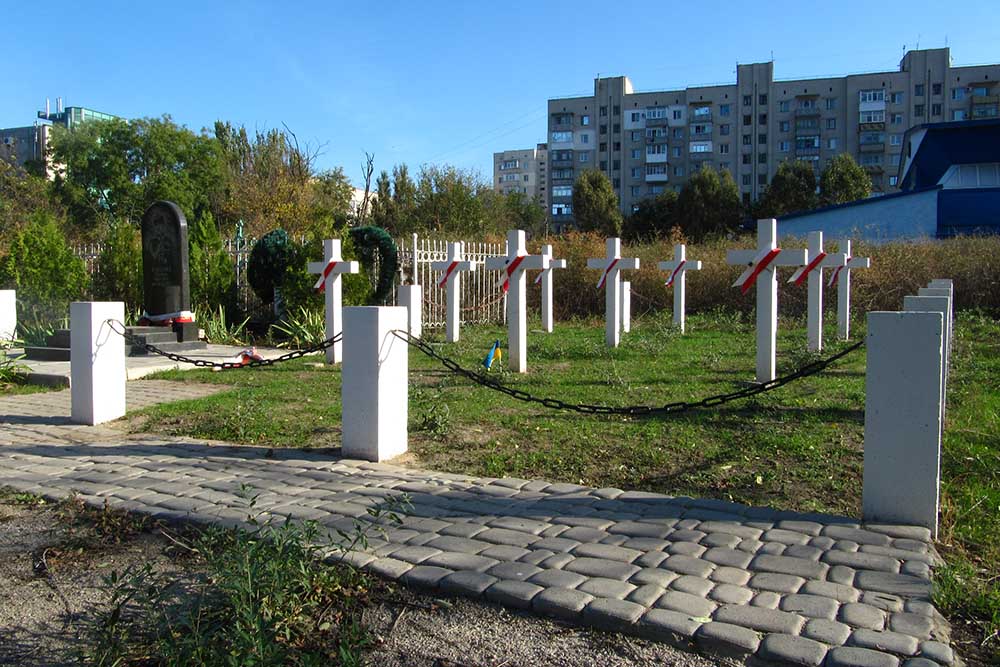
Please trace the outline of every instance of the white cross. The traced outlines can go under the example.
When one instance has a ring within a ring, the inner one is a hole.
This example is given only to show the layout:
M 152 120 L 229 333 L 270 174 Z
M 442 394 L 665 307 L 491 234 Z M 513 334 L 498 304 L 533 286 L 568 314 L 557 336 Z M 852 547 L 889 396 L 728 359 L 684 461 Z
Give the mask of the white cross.
M 672 261 L 658 262 L 658 268 L 670 274 L 664 286 L 673 287 L 673 323 L 679 328 L 681 333 L 685 332 L 686 286 L 686 271 L 693 271 L 702 270 L 702 262 L 697 260 L 686 260 L 686 245 L 677 243 L 674 247 L 674 257 Z
M 620 340 L 623 308 L 622 307 L 621 270 L 639 270 L 639 258 L 621 258 L 621 242 L 620 238 L 608 238 L 606 242 L 606 258 L 591 258 L 587 260 L 588 268 L 601 270 L 602 274 L 597 286 L 605 288 L 606 306 L 606 344 L 610 347 L 618 347 Z
M 745 293 L 756 284 L 757 292 L 756 315 L 757 335 L 756 382 L 768 382 L 776 378 L 777 287 L 776 266 L 804 266 L 806 262 L 806 249 L 781 250 L 777 245 L 777 224 L 774 218 L 758 220 L 758 245 L 756 250 L 731 250 L 727 252 L 727 263 L 748 267 L 734 284 Z
M 324 262 L 309 262 L 307 272 L 321 274 L 314 288 L 325 293 L 325 334 L 328 339 L 342 332 L 342 274 L 357 274 L 360 269 L 357 261 L 343 261 L 341 251 L 341 241 L 337 239 L 328 239 L 323 241 L 324 249 Z M 326 360 L 329 365 L 342 362 L 342 344 L 338 342 L 326 349 Z
M 820 230 L 808 233 L 807 263 L 793 274 L 788 282 L 800 285 L 804 280 L 808 280 L 807 305 L 807 350 L 817 352 L 822 349 L 823 280 L 823 268 L 837 269 L 846 265 L 847 257 L 845 253 L 828 253 L 824 251 L 823 234 Z
M 545 331 L 551 333 L 553 330 L 553 276 L 552 269 L 563 269 L 567 267 L 566 259 L 552 259 L 553 249 L 551 245 L 542 245 L 542 255 L 549 257 L 549 268 L 540 272 L 535 281 L 536 284 L 541 284 L 541 310 L 542 326 Z
M 837 282 L 838 300 L 837 316 L 838 320 L 838 336 L 844 340 L 848 340 L 850 331 L 850 298 L 851 278 L 850 274 L 852 269 L 865 269 L 870 268 L 870 258 L 864 257 L 851 257 L 851 240 L 844 238 L 839 243 L 840 250 L 846 257 L 846 264 L 834 270 L 829 281 L 829 285 Z
M 620 285 L 621 295 L 620 299 L 621 305 L 621 329 L 623 333 L 629 333 L 631 322 L 631 281 L 621 280 Z
M 527 331 L 526 312 L 526 270 L 549 269 L 550 259 L 548 255 L 528 255 L 525 246 L 525 232 L 520 230 L 509 230 L 507 236 L 507 255 L 503 257 L 495 257 L 487 259 L 486 268 L 492 270 L 499 269 L 504 271 L 504 289 L 507 294 L 508 350 L 510 357 L 510 368 L 516 373 L 527 373 L 526 335 Z
M 446 342 L 457 342 L 459 338 L 461 293 L 460 272 L 465 271 L 474 272 L 477 262 L 463 261 L 464 243 L 456 243 L 448 242 L 447 247 L 447 260 L 431 263 L 432 270 L 442 272 L 442 276 L 437 282 L 438 287 L 446 287 Z

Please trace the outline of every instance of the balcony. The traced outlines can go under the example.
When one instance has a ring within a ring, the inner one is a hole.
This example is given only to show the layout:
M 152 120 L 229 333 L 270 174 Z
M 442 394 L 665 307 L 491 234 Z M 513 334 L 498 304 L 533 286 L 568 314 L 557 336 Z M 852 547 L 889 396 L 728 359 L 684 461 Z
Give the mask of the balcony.
M 866 143 L 861 143 L 859 146 L 859 150 L 864 153 L 883 153 L 885 150 L 885 142 L 868 142 Z
M 885 130 L 885 122 L 872 122 L 868 123 L 859 123 L 858 130 L 859 132 L 872 131 L 881 131 Z
M 988 104 L 1000 104 L 1000 95 L 971 95 L 971 102 L 973 105 Z
M 794 111 L 794 117 L 808 117 L 819 116 L 821 113 L 819 107 L 801 108 L 796 108 Z
M 666 117 L 658 118 L 652 118 L 646 117 L 646 127 L 668 126 L 668 120 Z
M 712 132 L 698 132 L 700 133 L 691 132 L 689 138 L 690 140 L 695 141 L 708 141 L 712 140 L 713 134 Z
M 646 163 L 666 163 L 668 159 L 667 153 L 656 153 L 652 154 L 648 153 L 646 155 Z
M 814 126 L 802 127 L 796 126 L 794 129 L 794 133 L 797 135 L 815 135 L 820 132 L 820 128 L 818 123 Z
M 668 182 L 669 178 L 669 174 L 665 173 L 659 174 L 654 174 L 647 173 L 645 176 L 645 182 L 649 183 L 656 182 Z
M 869 173 L 880 174 L 884 173 L 884 169 L 882 165 L 862 165 L 862 168 Z
M 817 146 L 813 146 L 809 147 L 795 147 L 795 153 L 797 157 L 802 156 L 817 156 L 820 152 L 820 148 Z
M 551 160 L 551 168 L 571 168 L 575 166 L 575 161 L 571 158 L 564 160 Z
M 706 122 L 711 122 L 713 118 L 712 113 L 710 112 L 708 113 L 696 115 L 692 113 L 688 113 L 688 122 L 692 124 Z

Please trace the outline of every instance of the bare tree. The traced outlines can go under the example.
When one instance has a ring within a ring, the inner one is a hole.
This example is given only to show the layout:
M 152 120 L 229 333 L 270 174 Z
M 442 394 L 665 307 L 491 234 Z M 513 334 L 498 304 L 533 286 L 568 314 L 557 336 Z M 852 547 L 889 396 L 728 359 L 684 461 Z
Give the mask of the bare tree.
M 357 220 L 358 226 L 363 226 L 369 210 L 369 203 L 371 195 L 370 189 L 372 176 L 374 169 L 374 155 L 366 152 L 366 159 L 363 165 L 363 172 L 365 185 L 364 194 L 360 208 L 357 214 Z

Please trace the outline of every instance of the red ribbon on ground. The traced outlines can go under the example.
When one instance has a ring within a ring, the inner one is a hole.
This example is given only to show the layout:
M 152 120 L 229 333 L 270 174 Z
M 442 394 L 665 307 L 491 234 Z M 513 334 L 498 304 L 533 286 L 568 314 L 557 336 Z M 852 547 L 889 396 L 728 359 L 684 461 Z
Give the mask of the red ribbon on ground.
M 677 267 L 674 270 L 669 278 L 665 283 L 665 286 L 669 287 L 672 286 L 676 277 L 686 263 L 686 260 L 681 260 Z
M 438 284 L 438 287 L 444 287 L 448 280 L 451 275 L 459 264 L 458 260 L 451 262 Z
M 505 294 L 509 291 L 509 282 L 517 268 L 524 260 L 526 256 L 522 255 L 516 257 L 510 262 L 506 268 L 507 277 L 503 284 L 502 289 Z
M 820 252 L 817 256 L 804 267 L 796 272 L 796 274 L 789 280 L 794 282 L 795 285 L 801 285 L 811 271 L 817 267 L 828 254 L 824 252 Z
M 769 267 L 781 252 L 781 248 L 774 248 L 766 253 L 753 268 L 749 275 L 740 286 L 742 294 L 746 294 L 755 283 L 760 273 Z
M 330 261 L 324 269 L 318 281 L 314 286 L 314 289 L 321 293 L 325 291 L 325 284 L 326 280 L 338 262 L 336 261 Z
M 602 276 L 597 285 L 597 290 L 603 287 L 609 274 L 620 260 L 620 258 L 614 258 L 609 264 L 606 268 Z

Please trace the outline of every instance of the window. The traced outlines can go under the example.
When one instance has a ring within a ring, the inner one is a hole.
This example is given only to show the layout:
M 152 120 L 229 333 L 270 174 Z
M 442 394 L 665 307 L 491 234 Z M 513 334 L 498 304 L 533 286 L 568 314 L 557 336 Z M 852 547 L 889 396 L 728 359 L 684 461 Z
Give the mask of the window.
M 697 124 L 692 126 L 692 134 L 712 134 L 712 126 L 709 124 Z
M 510 160 L 502 162 L 500 166 L 500 170 L 515 169 L 519 168 L 519 161 L 515 159 L 516 160 Z
M 654 185 L 649 187 L 649 195 L 655 196 L 661 194 L 664 190 L 664 186 L 660 185 Z
M 711 142 L 691 142 L 690 147 L 690 153 L 707 153 L 712 152 L 712 147 Z
M 778 112 L 790 112 L 790 100 L 783 100 L 778 102 Z
M 631 174 L 632 178 L 637 179 L 641 178 L 642 176 L 642 168 L 640 167 L 635 167 L 631 169 Z
M 759 97 L 759 104 L 762 106 L 766 106 L 768 103 L 768 98 L 767 94 L 760 94 Z
M 612 161 L 612 169 L 618 171 L 616 170 L 620 170 L 620 160 L 616 159 Z
M 795 140 L 796 150 L 818 150 L 820 147 L 820 137 L 817 135 L 807 135 L 803 136 L 798 136 Z
M 561 143 L 572 142 L 573 134 L 572 132 L 551 132 L 551 141 L 554 143 Z
M 752 124 L 752 115 L 748 114 L 744 114 L 743 117 L 743 123 L 741 123 L 745 126 L 748 126 Z
M 638 122 L 644 118 L 642 112 L 635 111 L 630 113 L 630 120 L 633 122 Z
M 730 163 L 727 161 L 722 161 L 724 162 L 720 162 L 719 167 L 720 170 L 729 170 L 730 168 Z
M 952 120 L 956 121 L 967 120 L 967 112 L 964 110 L 952 110 Z
M 719 127 L 719 134 L 727 137 L 730 133 L 730 124 L 720 124 Z
M 965 98 L 966 88 L 961 87 L 951 89 L 951 100 L 961 101 Z
M 883 102 L 885 99 L 885 95 L 884 90 L 878 89 L 871 89 L 869 90 L 865 90 L 859 91 L 859 100 L 861 103 L 876 102 Z
M 672 118 L 675 120 L 681 120 L 683 116 L 683 114 L 682 110 L 678 109 L 674 109 L 672 112 Z
M 573 186 L 565 185 L 561 185 L 559 186 L 553 186 L 551 190 L 551 195 L 554 197 L 571 197 L 572 195 Z
M 925 92 L 925 88 L 924 84 L 916 84 L 914 87 L 914 95 L 917 97 L 923 97 Z
M 621 115 L 620 106 L 614 104 L 613 109 L 613 115 L 617 117 Z
M 758 177 L 758 184 L 762 186 L 766 186 L 767 184 L 767 175 L 765 174 L 759 174 Z
M 838 106 L 838 102 L 837 98 L 825 98 L 825 108 L 828 110 L 835 110 Z
M 894 154 L 890 156 L 890 164 L 893 166 L 899 166 L 901 157 L 900 154 Z
M 784 132 L 789 132 L 790 130 L 790 121 L 780 121 L 779 124 L 779 131 Z
M 528 182 L 529 180 L 529 176 L 528 174 L 524 174 L 523 176 L 523 180 L 524 182 Z
M 764 113 L 763 114 L 759 114 L 758 119 L 758 124 L 764 126 L 768 125 L 767 124 L 767 115 L 768 114 Z
M 608 169 L 608 162 L 605 160 L 601 160 L 599 163 L 599 169 L 602 171 L 607 171 Z
M 639 149 L 632 149 L 630 155 L 632 160 L 633 159 L 640 159 L 641 157 L 641 150 Z
M 942 84 L 940 83 L 933 83 L 932 86 L 932 95 L 941 95 L 942 93 Z
M 641 141 L 642 139 L 642 132 L 640 131 L 632 131 L 631 134 L 631 141 L 636 142 Z
M 890 176 L 889 179 L 889 185 L 894 187 L 897 186 L 898 181 L 898 177 L 896 176 Z
M 590 122 L 590 116 L 588 115 L 582 115 L 580 121 L 582 126 L 589 126 Z
M 730 104 L 719 104 L 719 115 L 727 117 L 730 115 L 730 108 L 731 110 Z
M 902 138 L 903 134 L 895 133 L 890 135 L 890 145 L 894 146 L 898 146 L 902 144 Z
M 684 139 L 684 128 L 674 128 L 672 132 L 673 138 L 678 139 Z
M 599 115 L 602 117 L 606 117 L 608 111 L 607 106 L 600 106 L 599 111 Z
M 648 145 L 646 148 L 646 155 L 664 155 L 667 153 L 668 147 L 666 144 L 656 144 L 654 145 Z
M 743 100 L 743 106 L 747 106 L 747 107 L 752 105 L 752 95 L 743 95 L 742 102 Z
M 925 113 L 925 104 L 918 104 L 914 106 L 914 112 L 915 116 L 923 116 Z
M 890 92 L 890 102 L 893 104 L 903 104 L 903 92 Z
M 875 111 L 864 111 L 860 113 L 860 123 L 867 123 L 884 122 L 885 118 L 885 112 L 881 110 Z
M 646 165 L 646 175 L 667 175 L 667 165 L 663 164 L 657 164 L 653 165 Z
M 612 131 L 614 134 L 618 134 L 621 132 L 621 128 L 619 123 L 615 123 L 612 127 Z
M 647 107 L 646 112 L 646 119 L 661 119 L 666 118 L 667 109 L 664 107 Z
M 608 128 L 607 124 L 601 124 L 599 127 L 599 134 L 604 135 L 608 134 L 607 133 Z
M 759 153 L 758 156 L 758 163 L 762 164 L 766 164 L 767 160 L 767 153 Z
M 860 165 L 866 166 L 881 165 L 883 160 L 882 154 L 876 153 L 862 153 L 860 156 Z
M 806 129 L 819 129 L 819 118 L 815 117 L 811 117 L 809 118 L 801 118 L 796 120 L 795 124 L 797 130 Z
M 827 118 L 826 121 L 826 129 L 831 130 L 836 129 L 837 125 L 837 118 Z
M 971 88 L 972 96 L 985 96 L 989 94 L 989 89 L 985 86 L 975 86 Z
M 814 110 L 817 108 L 816 99 L 807 98 L 799 101 L 799 109 L 806 110 Z
M 859 137 L 859 144 L 871 144 L 884 143 L 884 133 L 880 132 L 862 132 Z
M 767 134 L 765 133 L 760 133 L 758 136 L 758 144 L 759 144 L 763 145 L 767 143 Z
M 589 153 L 581 153 L 579 156 L 579 162 L 584 163 L 590 162 L 589 161 Z
M 585 133 L 581 133 L 580 135 L 580 139 L 581 143 L 585 144 L 589 144 L 589 139 L 590 135 Z
M 747 165 L 753 164 L 752 163 L 752 154 L 750 153 L 746 153 L 742 155 L 741 160 L 742 164 Z
M 641 186 L 631 186 L 630 189 L 630 194 L 633 198 L 638 197 L 640 196 L 641 192 Z
M 557 217 L 565 215 L 566 216 L 572 215 L 572 204 L 553 204 L 551 208 L 552 210 L 552 215 Z
M 621 182 L 620 178 L 614 178 L 613 181 L 613 186 L 616 190 L 620 190 L 621 186 Z
M 517 180 L 518 176 L 517 174 L 505 174 L 500 177 L 500 182 L 512 182 Z
M 893 113 L 890 118 L 891 124 L 895 125 L 899 125 L 903 124 L 903 113 Z
M 695 119 L 703 119 L 711 115 L 711 106 L 699 106 L 693 108 L 693 114 Z
M 789 152 L 790 148 L 790 141 L 784 140 L 779 142 L 779 152 Z
M 827 148 L 830 150 L 837 150 L 838 142 L 837 138 L 828 138 L 827 143 Z
M 751 146 L 752 144 L 752 135 L 748 134 L 743 134 L 742 139 L 742 145 L 747 146 Z
M 942 105 L 939 103 L 933 103 L 931 106 L 931 114 L 934 116 L 940 116 L 942 113 Z
M 742 184 L 746 186 L 748 186 L 752 185 L 752 175 L 750 174 L 744 174 L 742 177 Z
M 674 175 L 674 176 L 683 177 L 685 172 L 684 171 L 684 167 L 682 166 L 675 166 L 673 171 Z
M 605 142 L 600 142 L 599 145 L 599 151 L 603 153 L 603 152 L 607 152 L 607 143 Z
M 570 168 L 568 169 L 554 169 L 551 175 L 553 179 L 570 179 L 574 178 L 574 170 Z
M 613 149 L 616 153 L 617 152 L 621 150 L 621 143 L 617 141 L 613 143 Z
M 722 154 L 728 154 L 730 151 L 730 146 L 728 143 L 724 143 L 719 145 L 719 153 Z

